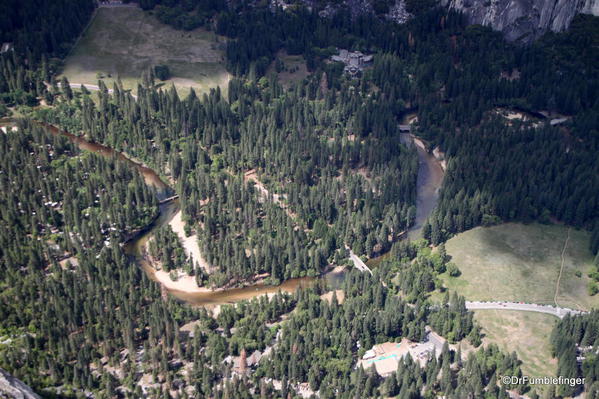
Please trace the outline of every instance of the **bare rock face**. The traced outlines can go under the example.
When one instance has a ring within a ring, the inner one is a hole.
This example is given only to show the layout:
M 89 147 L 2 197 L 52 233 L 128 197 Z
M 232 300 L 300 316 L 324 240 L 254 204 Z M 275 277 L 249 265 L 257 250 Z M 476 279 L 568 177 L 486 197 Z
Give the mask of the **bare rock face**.
M 579 13 L 585 13 L 599 15 L 599 0 L 442 0 L 442 3 L 454 9 L 462 11 L 467 17 L 470 24 L 481 24 L 502 32 L 507 40 L 529 43 L 539 37 L 548 30 L 559 32 L 567 29 L 575 15 Z
M 15 378 L 9 374 L 4 370 L 0 368 L 0 398 L 21 399 L 41 399 L 32 389 L 21 381 Z
M 406 6 L 406 0 L 396 0 L 394 4 L 390 7 L 389 11 L 386 16 L 387 19 L 395 22 L 399 24 L 405 23 L 411 16 L 407 11 Z

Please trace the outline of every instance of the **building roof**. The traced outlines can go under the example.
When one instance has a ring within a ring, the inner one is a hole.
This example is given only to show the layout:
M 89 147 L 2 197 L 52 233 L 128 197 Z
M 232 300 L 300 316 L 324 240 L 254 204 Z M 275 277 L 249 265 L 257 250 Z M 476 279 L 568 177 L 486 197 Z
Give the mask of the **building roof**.
M 377 356 L 373 349 L 369 349 L 371 350 L 367 350 L 362 358 L 362 359 L 366 360 L 371 359 Z
M 375 345 L 365 353 L 361 360 L 359 360 L 357 366 L 361 366 L 365 369 L 369 369 L 374 365 L 378 374 L 382 376 L 386 376 L 396 371 L 399 361 L 408 354 L 423 367 L 429 361 L 434 352 L 438 358 L 446 340 L 437 334 L 429 328 L 426 329 L 427 334 L 424 342 L 417 343 L 408 340 L 404 338 L 400 343 L 392 342 L 387 342 Z
M 373 55 L 366 55 L 359 51 L 351 52 L 345 49 L 340 49 L 338 55 L 331 56 L 331 61 L 342 62 L 346 65 L 345 66 L 344 71 L 351 75 L 355 75 L 364 68 L 365 64 L 371 62 L 373 58 Z
M 426 340 L 432 342 L 435 346 L 436 347 L 438 352 L 440 353 L 446 341 L 447 340 L 430 329 L 429 331 Z
M 246 360 L 246 364 L 247 368 L 256 366 L 264 355 L 261 351 L 255 350 L 251 355 L 247 356 Z M 227 356 L 224 360 L 225 363 L 232 363 L 234 371 L 239 373 L 241 370 L 241 356 Z M 266 355 L 266 350 L 265 353 Z
M 397 366 L 401 358 L 407 354 L 408 352 L 409 341 L 405 339 L 400 343 L 388 342 L 374 346 L 371 350 L 375 355 L 374 357 L 364 358 L 357 364 L 361 364 L 366 370 L 374 365 L 376 370 L 379 375 L 385 376 L 397 370 Z

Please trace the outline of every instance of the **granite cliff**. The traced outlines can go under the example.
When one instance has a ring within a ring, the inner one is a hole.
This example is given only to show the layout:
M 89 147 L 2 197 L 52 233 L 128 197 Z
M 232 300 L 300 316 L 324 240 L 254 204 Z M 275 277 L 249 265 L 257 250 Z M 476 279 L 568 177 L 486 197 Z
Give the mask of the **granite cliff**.
M 438 0 L 439 5 L 460 11 L 465 14 L 470 24 L 481 24 L 502 32 L 507 40 L 525 43 L 529 43 L 540 37 L 547 31 L 560 32 L 568 28 L 575 15 L 581 13 L 599 16 L 599 0 Z M 320 16 L 330 16 L 342 8 L 348 8 L 354 17 L 373 12 L 375 0 L 346 0 L 328 1 L 318 3 L 314 0 L 303 0 L 306 5 L 312 9 L 325 6 L 320 12 Z M 408 0 L 392 0 L 387 2 L 390 7 L 385 17 L 398 23 L 405 23 L 411 15 L 407 6 Z M 277 4 L 284 0 L 270 0 Z
M 481 24 L 502 32 L 508 40 L 529 43 L 548 31 L 560 32 L 568 28 L 575 15 L 581 13 L 599 15 L 599 0 L 442 0 L 442 4 L 452 9 L 459 10 L 465 14 L 470 24 Z
M 40 399 L 40 396 L 33 392 L 30 387 L 29 387 L 21 381 L 7 373 L 6 371 L 0 368 L 0 398 L 21 399 Z

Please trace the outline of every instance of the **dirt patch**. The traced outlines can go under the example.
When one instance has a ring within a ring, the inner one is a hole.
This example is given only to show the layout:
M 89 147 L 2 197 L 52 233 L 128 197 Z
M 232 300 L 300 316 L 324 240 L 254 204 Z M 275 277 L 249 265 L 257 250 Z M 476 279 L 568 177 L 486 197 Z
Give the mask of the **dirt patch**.
M 79 265 L 78 259 L 76 257 L 72 256 L 71 257 L 64 259 L 59 262 L 60 266 L 64 269 L 68 269 L 69 264 L 73 267 L 75 267 Z
M 327 301 L 329 304 L 332 303 L 333 295 L 334 294 L 336 295 L 338 303 L 341 304 L 343 303 L 345 298 L 344 291 L 342 290 L 333 290 L 335 291 L 330 291 L 320 296 L 321 299 Z
M 258 178 L 255 170 L 252 169 L 244 174 L 244 182 L 253 182 L 261 197 L 263 201 L 267 200 L 271 198 L 273 202 L 286 211 L 287 215 L 293 219 L 297 218 L 297 214 L 291 211 L 285 202 L 282 201 L 287 199 L 286 194 L 279 194 L 273 193 L 272 197 L 269 191 L 264 185 Z

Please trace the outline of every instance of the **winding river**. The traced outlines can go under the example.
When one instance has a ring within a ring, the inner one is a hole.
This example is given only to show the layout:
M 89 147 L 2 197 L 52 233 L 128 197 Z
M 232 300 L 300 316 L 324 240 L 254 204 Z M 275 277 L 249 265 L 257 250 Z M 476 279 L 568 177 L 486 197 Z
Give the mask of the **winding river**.
M 344 272 L 339 270 L 333 270 L 320 277 L 307 277 L 290 279 L 277 286 L 262 284 L 256 284 L 244 287 L 227 289 L 218 289 L 210 291 L 189 293 L 183 291 L 167 289 L 169 293 L 181 300 L 197 306 L 213 307 L 220 304 L 233 303 L 261 295 L 276 293 L 280 291 L 293 293 L 300 287 L 305 287 L 315 284 L 318 278 L 324 279 L 334 287 L 338 287 L 344 279 Z M 126 155 L 109 147 L 96 143 L 90 142 L 81 137 L 60 129 L 47 123 L 37 122 L 35 123 L 45 128 L 53 134 L 64 136 L 83 150 L 90 151 L 106 157 L 115 157 L 125 162 L 139 171 L 147 184 L 156 188 L 158 199 L 162 200 L 171 196 L 174 192 L 161 178 L 154 170 L 132 159 Z M 125 244 L 125 252 L 133 257 L 151 279 L 159 283 L 154 270 L 150 262 L 144 255 L 144 249 L 148 241 L 153 235 L 156 229 L 168 224 L 179 210 L 179 199 L 174 199 L 163 203 L 159 207 L 159 215 L 151 224 L 141 231 L 133 235 Z
M 281 291 L 293 293 L 300 287 L 306 287 L 314 284 L 320 279 L 324 279 L 335 288 L 340 286 L 345 276 L 345 272 L 337 269 L 318 277 L 307 277 L 290 279 L 277 286 L 258 284 L 238 288 L 224 289 L 190 293 L 173 289 L 166 289 L 169 293 L 181 300 L 197 306 L 213 307 L 222 304 L 231 303 L 265 294 L 271 294 Z M 415 225 L 409 230 L 408 235 L 411 239 L 420 237 L 422 225 L 434 207 L 438 197 L 438 192 L 443 176 L 443 171 L 438 161 L 430 154 L 426 150 L 423 143 L 413 136 L 402 134 L 402 141 L 416 144 L 419 160 L 419 170 L 417 184 L 417 212 Z M 174 191 L 168 186 L 154 170 L 118 151 L 106 146 L 88 141 L 81 137 L 67 132 L 47 123 L 35 122 L 53 134 L 64 136 L 83 150 L 90 151 L 106 157 L 115 157 L 125 162 L 139 171 L 147 184 L 153 186 L 157 191 L 158 200 L 162 200 L 173 195 Z M 149 226 L 133 235 L 125 244 L 125 251 L 132 256 L 152 280 L 159 282 L 155 275 L 155 271 L 150 262 L 144 255 L 144 249 L 148 241 L 153 235 L 156 229 L 168 224 L 179 210 L 179 199 L 173 199 L 160 204 L 159 215 Z
M 417 182 L 417 193 L 416 216 L 414 225 L 408 231 L 408 236 L 410 240 L 422 238 L 422 228 L 428 217 L 435 207 L 439 196 L 439 192 L 444 176 L 444 171 L 439 161 L 431 154 L 427 151 L 423 142 L 412 134 L 402 133 L 402 142 L 406 143 L 410 143 L 415 146 L 418 154 L 419 164 Z
M 411 240 L 422 238 L 422 228 L 427 219 L 436 206 L 439 196 L 439 192 L 445 173 L 440 161 L 432 154 L 428 152 L 426 146 L 423 141 L 412 133 L 400 133 L 400 140 L 403 144 L 416 147 L 419 163 L 417 182 L 417 198 L 415 223 L 408 231 L 408 238 Z M 411 126 L 417 121 L 418 117 L 414 108 L 403 116 L 400 124 Z

